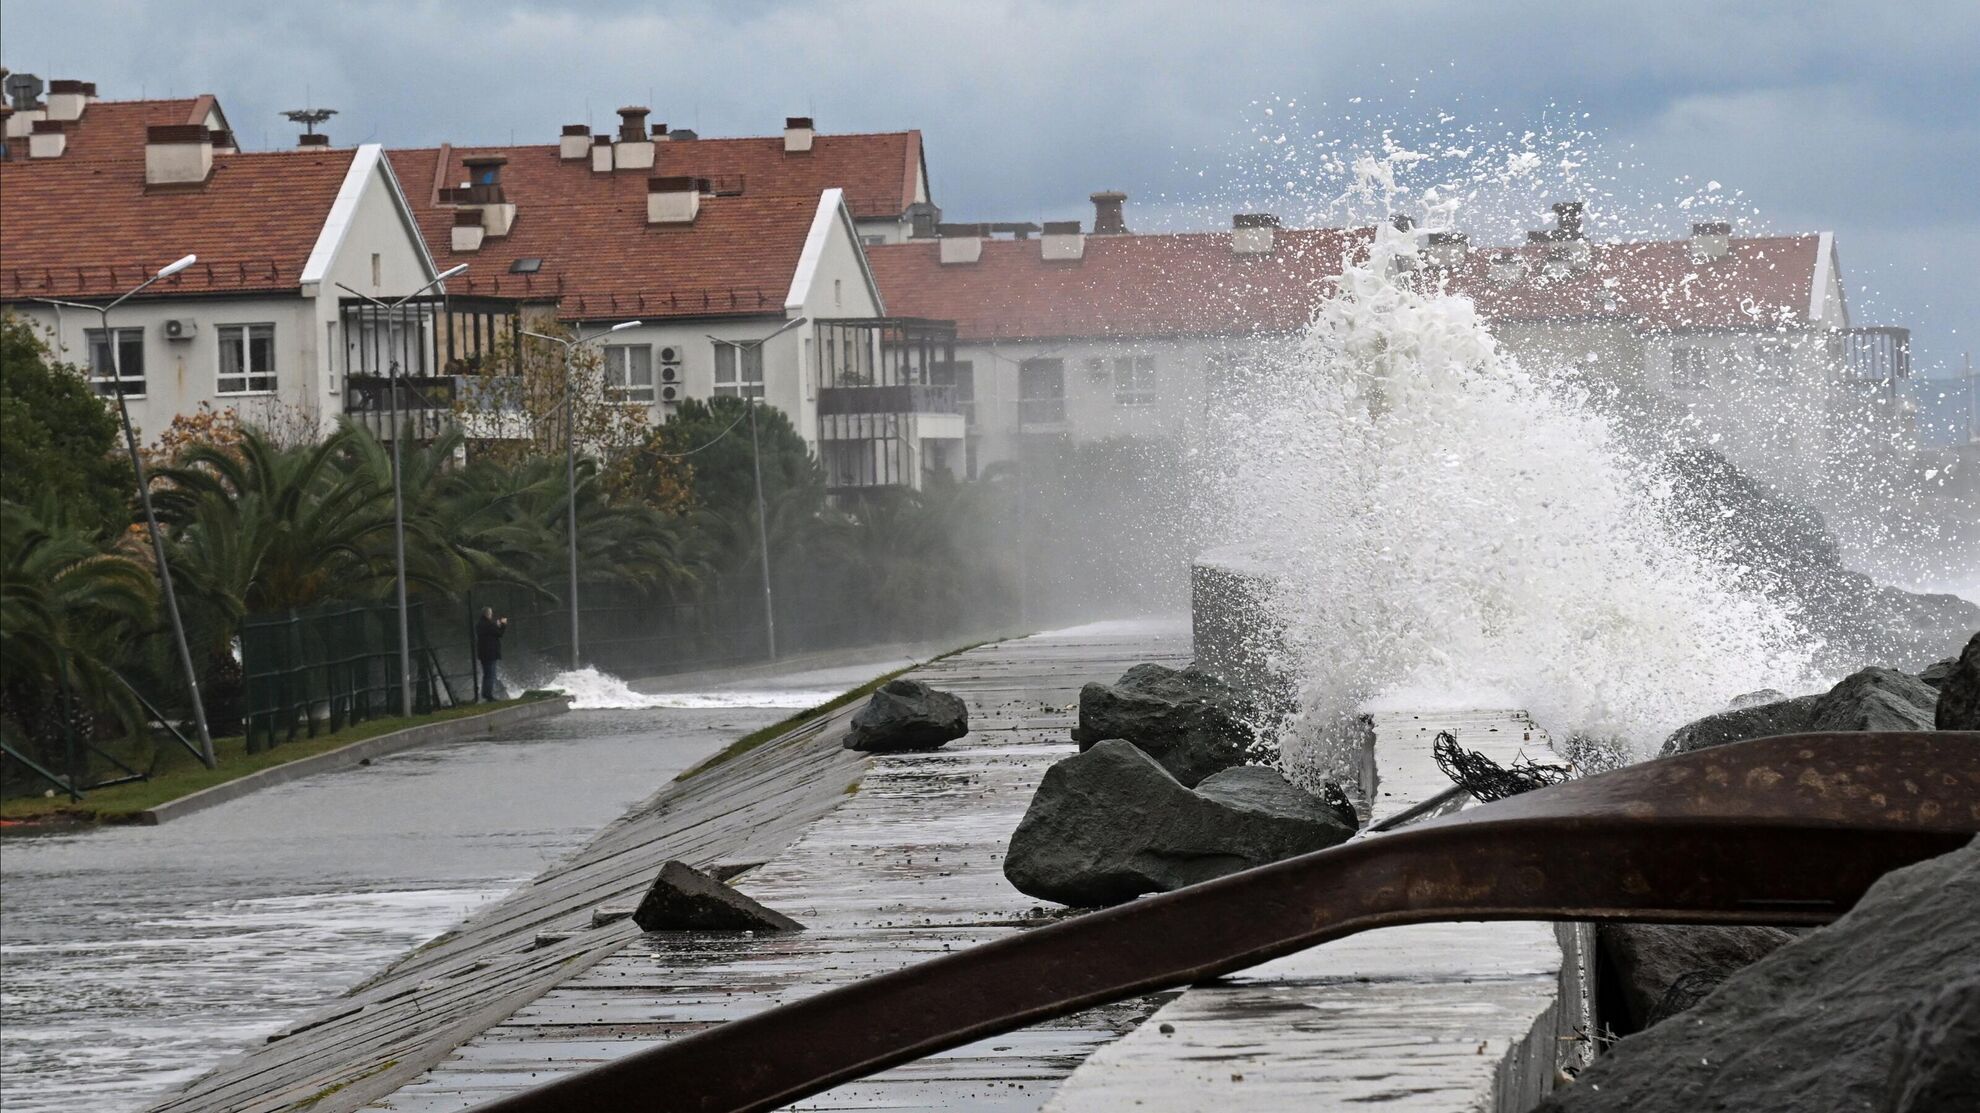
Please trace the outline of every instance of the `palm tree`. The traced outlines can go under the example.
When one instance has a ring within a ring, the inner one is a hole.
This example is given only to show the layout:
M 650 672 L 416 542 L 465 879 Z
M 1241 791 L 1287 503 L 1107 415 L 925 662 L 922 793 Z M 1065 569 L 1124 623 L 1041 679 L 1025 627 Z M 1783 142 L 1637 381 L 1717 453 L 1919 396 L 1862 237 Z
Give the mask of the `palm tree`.
M 144 723 L 140 708 L 116 670 L 132 658 L 131 647 L 154 629 L 157 615 L 153 579 L 144 566 L 113 551 L 98 534 L 72 525 L 50 504 L 31 510 L 13 503 L 0 503 L 0 676 L 0 718 L 35 741 L 45 756 L 64 738 L 64 720 L 86 739 L 97 719 L 108 719 L 133 732 Z

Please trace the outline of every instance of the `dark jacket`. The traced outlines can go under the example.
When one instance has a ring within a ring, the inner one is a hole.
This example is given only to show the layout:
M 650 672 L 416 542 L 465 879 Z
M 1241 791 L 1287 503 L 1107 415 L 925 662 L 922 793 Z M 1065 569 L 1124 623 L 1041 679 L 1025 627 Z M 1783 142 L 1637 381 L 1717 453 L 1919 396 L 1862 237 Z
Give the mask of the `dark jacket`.
M 502 659 L 501 646 L 506 627 L 498 621 L 483 617 L 477 620 L 475 634 L 477 658 L 482 661 L 493 661 Z

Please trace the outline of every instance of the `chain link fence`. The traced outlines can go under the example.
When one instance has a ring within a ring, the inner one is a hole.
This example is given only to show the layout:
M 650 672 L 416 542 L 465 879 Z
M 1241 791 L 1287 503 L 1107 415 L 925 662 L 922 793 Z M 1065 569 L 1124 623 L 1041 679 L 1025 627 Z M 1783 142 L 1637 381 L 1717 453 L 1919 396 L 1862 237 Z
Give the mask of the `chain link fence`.
M 428 632 L 427 605 L 422 602 L 409 605 L 408 621 L 412 661 L 412 709 L 402 708 L 396 606 L 390 603 L 330 603 L 299 610 L 247 617 L 240 627 L 245 742 L 248 752 L 385 716 L 424 713 L 473 699 L 472 652 L 441 652 Z

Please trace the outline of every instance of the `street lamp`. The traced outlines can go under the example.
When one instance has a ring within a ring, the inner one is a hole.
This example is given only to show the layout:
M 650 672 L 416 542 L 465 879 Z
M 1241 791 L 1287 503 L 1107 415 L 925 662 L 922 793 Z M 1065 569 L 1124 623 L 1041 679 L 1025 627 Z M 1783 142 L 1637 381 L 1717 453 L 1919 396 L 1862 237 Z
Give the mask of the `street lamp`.
M 112 379 L 128 453 L 133 465 L 139 499 L 153 546 L 162 591 L 190 698 L 202 762 L 209 769 L 217 765 L 196 672 L 186 638 L 162 537 L 149 495 L 148 480 L 138 450 L 122 383 L 119 344 L 109 325 L 110 311 L 157 281 L 179 273 L 196 263 L 197 255 L 188 254 L 164 267 L 135 287 L 103 306 L 53 299 L 36 299 L 50 304 L 96 311 L 100 318 L 100 327 L 109 348 Z
M 574 436 L 575 413 L 572 401 L 572 384 L 571 363 L 576 348 L 614 333 L 642 325 L 642 320 L 621 322 L 587 336 L 564 338 L 522 329 L 523 335 L 560 344 L 564 349 L 564 400 L 566 435 L 568 509 L 567 528 L 568 539 L 570 646 L 570 668 L 574 671 L 579 668 L 579 638 L 577 524 L 575 493 L 575 459 Z
M 413 710 L 411 691 L 411 664 L 407 599 L 400 447 L 402 429 L 399 423 L 396 376 L 388 373 L 392 430 L 391 465 L 394 513 L 395 568 L 400 674 L 400 714 L 410 716 Z M 388 328 L 398 310 L 407 302 L 468 269 L 468 264 L 463 263 L 450 268 L 410 294 L 388 303 L 338 282 L 337 287 L 385 311 L 385 323 Z
M 756 396 L 748 395 L 742 379 L 742 351 L 749 348 L 760 349 L 767 341 L 806 322 L 806 318 L 798 316 L 765 336 L 751 341 L 728 340 L 707 334 L 708 338 L 718 344 L 726 344 L 737 349 L 737 375 L 738 391 L 743 394 L 749 412 L 752 443 L 752 458 L 759 529 L 760 568 L 765 609 L 766 634 L 768 657 L 773 661 L 777 659 L 773 601 L 769 566 L 767 530 L 756 419 Z

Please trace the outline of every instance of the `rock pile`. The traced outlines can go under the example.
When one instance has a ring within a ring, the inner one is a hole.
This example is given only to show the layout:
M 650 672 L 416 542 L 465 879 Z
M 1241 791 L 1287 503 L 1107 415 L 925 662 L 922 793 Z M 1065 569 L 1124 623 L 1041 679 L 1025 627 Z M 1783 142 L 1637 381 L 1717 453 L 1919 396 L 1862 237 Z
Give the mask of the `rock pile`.
M 1955 661 L 1943 662 L 1933 668 L 1942 671 L 1943 679 L 1940 686 L 1934 719 L 1938 730 L 1980 730 L 1980 632 L 1976 632 Z
M 1005 876 L 1023 893 L 1078 908 L 1116 904 L 1146 893 L 1168 891 L 1337 844 L 1354 834 L 1355 818 L 1292 785 L 1272 768 L 1236 766 L 1206 777 L 1192 790 L 1136 745 L 1117 739 L 1098 742 L 1049 768 L 1011 841 L 1004 865 Z
M 1681 727 L 1663 744 L 1664 753 L 1679 753 L 1771 735 L 1818 731 L 1931 730 L 1941 694 L 1920 679 L 1893 669 L 1873 667 L 1851 674 L 1827 692 L 1741 707 L 1706 717 Z
M 896 678 L 879 687 L 852 720 L 843 748 L 867 752 L 892 752 L 932 750 L 969 733 L 967 709 L 960 697 L 932 688 L 916 679 Z

